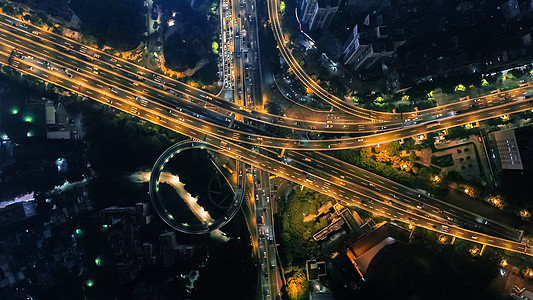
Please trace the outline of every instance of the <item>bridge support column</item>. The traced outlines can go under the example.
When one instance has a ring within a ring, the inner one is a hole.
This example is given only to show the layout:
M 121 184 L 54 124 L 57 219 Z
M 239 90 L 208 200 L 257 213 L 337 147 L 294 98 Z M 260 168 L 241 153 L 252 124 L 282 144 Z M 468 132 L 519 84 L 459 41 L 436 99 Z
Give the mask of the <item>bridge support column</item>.
M 483 253 L 486 247 L 486 243 L 485 245 L 484 243 L 482 247 L 479 255 L 481 256 Z

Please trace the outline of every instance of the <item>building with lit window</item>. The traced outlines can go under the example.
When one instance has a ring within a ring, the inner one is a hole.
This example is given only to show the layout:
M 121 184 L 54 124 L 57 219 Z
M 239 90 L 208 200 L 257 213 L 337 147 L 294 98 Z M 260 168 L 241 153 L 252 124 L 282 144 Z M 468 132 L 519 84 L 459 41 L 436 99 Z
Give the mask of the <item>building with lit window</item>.
M 374 13 L 367 15 L 363 23 L 355 26 L 352 33 L 344 45 L 343 58 L 344 65 L 353 65 L 355 72 L 372 68 L 385 59 L 391 57 L 399 46 L 404 45 L 405 41 L 401 30 L 392 30 L 388 24 L 389 14 L 382 14 Z
M 300 11 L 301 21 L 305 28 L 311 31 L 327 28 L 330 24 L 334 16 L 338 10 L 342 0 L 301 0 Z
M 518 146 L 515 135 L 514 130 L 509 130 L 505 131 L 498 131 L 494 132 L 494 140 L 495 140 L 502 169 L 515 169 L 522 170 L 523 167 Z

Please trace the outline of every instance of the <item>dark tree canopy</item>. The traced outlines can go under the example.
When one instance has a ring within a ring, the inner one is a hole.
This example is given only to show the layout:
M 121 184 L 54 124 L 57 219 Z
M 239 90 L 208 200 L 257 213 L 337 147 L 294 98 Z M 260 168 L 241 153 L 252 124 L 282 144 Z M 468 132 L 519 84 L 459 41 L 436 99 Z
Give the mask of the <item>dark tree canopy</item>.
M 95 36 L 99 43 L 108 45 L 120 50 L 131 50 L 137 47 L 140 43 L 142 34 L 145 30 L 144 26 L 145 22 L 143 15 L 141 14 L 142 0 L 119 0 L 115 1 L 101 0 L 72 0 L 70 6 L 83 23 L 83 32 Z

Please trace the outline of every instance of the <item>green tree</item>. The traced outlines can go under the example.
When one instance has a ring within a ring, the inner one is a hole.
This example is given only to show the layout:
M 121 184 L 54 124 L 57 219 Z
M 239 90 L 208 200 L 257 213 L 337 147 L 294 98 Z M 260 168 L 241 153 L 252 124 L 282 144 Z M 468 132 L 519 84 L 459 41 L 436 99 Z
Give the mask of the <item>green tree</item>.
M 388 144 L 388 152 L 391 156 L 395 156 L 399 154 L 399 150 L 401 145 L 400 145 L 399 141 L 393 141 Z
M 299 300 L 301 299 L 305 299 L 305 295 L 307 294 L 308 286 L 308 281 L 302 267 L 300 268 L 294 267 L 287 272 L 287 286 L 286 288 L 289 299 Z

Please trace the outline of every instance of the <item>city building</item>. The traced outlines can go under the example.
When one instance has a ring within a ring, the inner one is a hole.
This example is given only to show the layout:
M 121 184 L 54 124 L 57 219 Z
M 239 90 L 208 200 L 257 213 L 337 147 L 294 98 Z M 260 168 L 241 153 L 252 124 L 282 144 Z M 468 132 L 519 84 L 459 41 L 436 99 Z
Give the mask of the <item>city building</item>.
M 108 239 L 110 243 L 117 262 L 118 275 L 120 284 L 134 280 L 142 269 L 147 266 L 153 266 L 155 263 L 155 257 L 152 253 L 153 248 L 151 244 L 143 241 L 140 235 L 141 227 L 151 223 L 151 216 L 147 212 L 147 204 L 143 203 L 139 203 L 132 207 L 110 207 L 103 209 L 100 213 L 104 226 L 108 226 Z
M 383 222 L 375 226 L 373 230 L 364 234 L 354 243 L 344 251 L 336 252 L 332 257 L 332 261 L 335 272 L 339 274 L 340 278 L 337 278 L 342 281 L 345 288 L 353 291 L 358 290 L 364 280 L 364 276 L 372 259 L 385 247 L 396 242 L 398 240 L 407 241 L 410 232 L 405 229 L 387 222 Z
M 367 15 L 363 23 L 355 26 L 352 33 L 344 45 L 343 58 L 344 65 L 353 65 L 354 71 L 360 71 L 372 68 L 383 62 L 384 59 L 392 57 L 397 48 L 404 44 L 405 40 L 401 30 L 394 30 L 388 25 L 390 18 L 388 14 L 381 14 L 374 13 Z
M 37 214 L 36 207 L 36 203 L 32 201 L 30 202 L 19 202 L 8 205 L 0 210 L 0 226 L 4 226 L 10 224 L 33 217 Z
M 328 30 L 323 30 L 321 35 L 318 41 L 318 44 L 325 49 L 328 56 L 329 57 L 335 61 L 337 61 L 342 57 L 343 51 L 343 44 L 341 40 L 339 39 Z
M 520 10 L 518 0 L 508 0 L 500 5 L 498 8 L 500 9 L 501 8 L 503 14 L 506 20 L 510 20 L 519 15 L 520 14 Z
M 160 243 L 160 252 L 161 260 L 163 266 L 169 266 L 175 264 L 175 250 L 177 247 L 176 237 L 175 232 L 168 232 L 159 235 Z
M 307 260 L 306 263 L 306 271 L 307 279 L 311 281 L 316 280 L 320 280 L 318 279 L 322 276 L 326 276 L 326 265 L 324 261 L 311 260 Z
M 516 286 L 514 289 L 513 287 L 513 294 L 512 292 L 511 297 L 512 299 L 521 300 L 533 300 L 533 292 L 530 291 L 524 288 L 520 289 L 519 290 Z
M 64 282 L 65 278 L 78 278 L 86 270 L 87 256 L 79 242 L 83 235 L 83 229 L 78 229 L 73 232 L 72 220 L 83 213 L 86 217 L 93 209 L 84 184 L 68 184 L 68 187 L 58 188 L 46 193 L 33 193 L 13 199 L 16 203 L 7 205 L 0 210 L 0 225 L 5 226 L 1 229 L 10 233 L 0 236 L 0 294 L 2 299 L 29 299 L 26 297 L 20 298 L 21 286 L 30 286 L 42 289 L 48 289 Z M 35 206 L 39 199 L 44 199 L 50 205 L 49 218 L 44 214 L 39 214 Z
M 300 11 L 301 23 L 304 24 L 305 28 L 310 31 L 318 30 L 326 28 L 329 26 L 334 16 L 338 10 L 342 0 L 302 0 L 300 7 Z
M 519 150 L 517 144 L 515 135 L 514 130 L 509 130 L 505 131 L 497 131 L 493 133 L 494 139 L 496 142 L 500 164 L 502 169 L 515 169 L 522 170 L 523 168 Z

